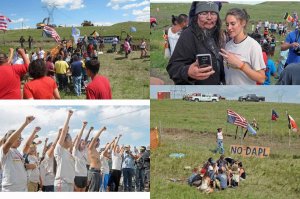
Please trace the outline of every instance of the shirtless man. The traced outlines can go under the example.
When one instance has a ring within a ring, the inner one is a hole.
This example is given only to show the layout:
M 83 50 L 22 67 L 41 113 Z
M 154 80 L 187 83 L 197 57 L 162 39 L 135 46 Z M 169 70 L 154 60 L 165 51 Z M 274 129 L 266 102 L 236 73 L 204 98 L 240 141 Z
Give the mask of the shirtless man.
M 100 141 L 99 137 L 104 130 L 106 130 L 106 127 L 103 127 L 96 135 L 92 140 L 88 148 L 88 157 L 90 161 L 90 168 L 88 173 L 89 191 L 90 192 L 99 192 L 100 182 L 100 155 L 97 149 L 99 147 Z

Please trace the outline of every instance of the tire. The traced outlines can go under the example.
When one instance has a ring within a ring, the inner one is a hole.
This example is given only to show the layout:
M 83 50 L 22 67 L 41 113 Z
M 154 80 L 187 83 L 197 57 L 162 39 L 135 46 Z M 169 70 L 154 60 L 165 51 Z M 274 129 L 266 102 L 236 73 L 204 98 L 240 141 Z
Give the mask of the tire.
M 196 97 L 195 102 L 199 102 L 199 99 L 197 98 Z
M 242 98 L 242 102 L 245 102 L 247 100 L 243 99 Z
M 212 102 L 216 102 L 215 98 L 214 100 L 213 98 Z

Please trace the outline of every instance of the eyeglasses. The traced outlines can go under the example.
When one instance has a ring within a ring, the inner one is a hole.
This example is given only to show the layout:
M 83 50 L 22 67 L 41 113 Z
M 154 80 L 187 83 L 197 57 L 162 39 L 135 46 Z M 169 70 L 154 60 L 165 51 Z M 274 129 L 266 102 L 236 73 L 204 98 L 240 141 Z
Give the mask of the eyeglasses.
M 19 141 L 23 141 L 23 138 L 21 137 L 18 138 Z
M 216 17 L 219 15 L 215 12 L 202 12 L 201 11 L 200 16 L 206 17 L 210 14 L 211 17 Z

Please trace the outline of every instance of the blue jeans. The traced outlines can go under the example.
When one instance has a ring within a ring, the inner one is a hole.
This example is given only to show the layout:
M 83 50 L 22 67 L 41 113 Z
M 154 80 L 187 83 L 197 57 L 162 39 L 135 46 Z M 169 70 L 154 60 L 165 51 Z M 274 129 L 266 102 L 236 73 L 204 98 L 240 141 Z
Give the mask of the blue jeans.
M 224 154 L 224 150 L 223 141 L 222 139 L 217 139 L 217 145 L 216 154 L 219 150 L 221 154 Z
M 72 79 L 73 77 L 73 82 L 75 94 L 78 96 L 82 95 L 81 94 L 81 81 L 82 77 L 80 76 L 73 76 Z
M 100 192 L 106 192 L 108 183 L 110 176 L 110 174 L 102 174 L 100 180 Z
M 131 192 L 132 190 L 132 178 L 134 174 L 134 170 L 131 168 L 125 168 L 121 169 L 123 170 L 123 180 L 124 192 Z
M 136 187 L 137 191 L 141 192 L 144 191 L 144 185 L 145 173 L 145 169 L 136 169 Z

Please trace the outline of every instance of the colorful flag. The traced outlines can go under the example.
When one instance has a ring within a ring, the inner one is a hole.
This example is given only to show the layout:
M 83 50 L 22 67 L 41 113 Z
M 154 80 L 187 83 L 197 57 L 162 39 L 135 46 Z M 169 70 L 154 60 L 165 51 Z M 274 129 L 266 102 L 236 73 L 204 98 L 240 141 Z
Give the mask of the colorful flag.
M 286 12 L 284 17 L 284 21 L 285 20 L 288 22 L 293 22 L 294 20 L 294 18 Z
M 271 120 L 275 120 L 276 122 L 277 118 L 279 118 L 279 117 L 275 110 L 272 110 L 272 115 Z
M 6 31 L 7 29 L 7 22 L 11 22 L 11 20 L 7 17 L 3 15 L 0 15 L 0 30 Z
M 60 37 L 57 32 L 56 32 L 54 28 L 51 27 L 46 25 L 45 27 L 44 25 L 43 31 L 44 35 L 46 35 L 48 37 L 52 37 L 56 42 L 60 42 Z
M 287 117 L 288 115 L 288 121 L 289 125 L 288 123 L 289 130 L 290 128 L 293 132 L 297 132 L 298 131 L 298 127 L 294 119 L 288 114 Z
M 72 27 L 72 35 L 74 39 L 74 42 L 77 42 L 79 37 L 80 37 L 80 30 L 78 28 Z
M 247 128 L 248 124 L 248 123 L 245 118 L 244 118 L 238 114 L 233 111 L 228 109 L 227 112 L 227 122 L 231 123 L 232 124 L 236 124 L 234 125 L 240 126 L 244 128 Z

